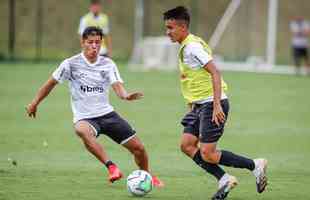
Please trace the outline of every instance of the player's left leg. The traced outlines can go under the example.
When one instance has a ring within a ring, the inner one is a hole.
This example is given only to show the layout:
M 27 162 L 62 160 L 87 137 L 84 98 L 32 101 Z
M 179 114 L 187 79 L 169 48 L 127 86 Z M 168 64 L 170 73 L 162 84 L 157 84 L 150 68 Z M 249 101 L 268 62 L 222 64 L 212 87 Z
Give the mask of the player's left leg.
M 237 168 L 242 168 L 250 170 L 256 178 L 256 182 L 257 190 L 258 193 L 262 193 L 265 189 L 267 185 L 267 179 L 266 172 L 267 164 L 267 160 L 262 158 L 253 160 L 249 158 L 239 155 L 233 153 L 229 151 L 221 150 L 222 151 L 217 150 L 216 145 L 216 143 L 202 143 L 201 146 L 202 156 L 205 161 L 212 163 Z
M 221 150 L 221 151 L 217 149 L 217 142 L 222 135 L 224 130 L 225 122 L 218 126 L 214 123 L 212 121 L 213 104 L 211 103 L 201 109 L 200 114 L 200 124 L 201 138 L 200 140 L 201 144 L 200 146 L 202 157 L 206 162 L 209 162 L 214 164 L 218 164 L 231 167 L 240 168 L 244 168 L 249 170 L 253 172 L 256 177 L 257 183 L 257 190 L 260 194 L 263 190 L 264 191 L 267 181 L 265 173 L 267 162 L 265 159 L 261 159 L 253 160 L 233 153 L 229 151 Z M 221 101 L 222 107 L 227 119 L 229 109 L 229 103 L 227 99 Z
M 292 47 L 292 52 L 295 68 L 295 73 L 296 75 L 300 75 L 301 73 L 301 60 L 300 49 L 295 47 Z
M 146 171 L 149 171 L 148 158 L 148 156 L 143 144 L 142 143 L 139 138 L 135 135 L 130 140 L 123 144 L 122 145 L 132 153 L 134 157 L 134 159 L 139 168 Z
M 307 47 L 306 49 L 305 47 L 304 56 L 306 68 L 306 74 L 309 75 L 310 75 L 310 61 L 308 51 Z
M 136 135 L 131 138 L 127 142 L 122 144 L 125 148 L 129 150 L 134 156 L 135 161 L 139 168 L 148 172 L 150 172 L 149 167 L 149 165 L 148 156 L 143 144 L 137 136 Z M 157 176 L 152 175 L 152 181 L 154 186 L 157 187 L 163 187 L 164 185 L 164 183 L 156 177 Z
M 122 145 L 132 153 L 134 157 L 134 159 L 139 168 L 146 171 L 150 172 L 149 166 L 148 155 L 143 144 L 140 140 L 136 134 L 135 130 L 133 130 L 129 123 L 115 112 L 112 112 L 104 118 L 101 122 L 101 124 L 103 128 L 103 132 L 113 140 L 117 143 Z M 153 182 L 154 186 L 158 187 L 162 187 L 163 183 L 155 176 L 153 176 Z

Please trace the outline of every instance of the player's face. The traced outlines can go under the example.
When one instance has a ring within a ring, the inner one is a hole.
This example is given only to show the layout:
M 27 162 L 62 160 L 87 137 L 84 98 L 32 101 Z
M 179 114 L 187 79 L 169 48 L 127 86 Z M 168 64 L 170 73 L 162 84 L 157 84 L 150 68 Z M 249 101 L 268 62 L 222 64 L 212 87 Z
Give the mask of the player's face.
M 90 7 L 90 11 L 96 15 L 100 13 L 101 9 L 101 5 L 99 4 L 92 4 Z
M 182 42 L 182 37 L 184 34 L 185 28 L 184 24 L 181 24 L 176 21 L 177 20 L 171 19 L 169 19 L 165 21 L 166 33 L 166 35 L 170 38 L 172 42 Z
M 92 59 L 96 58 L 98 56 L 100 49 L 102 40 L 100 36 L 98 35 L 91 35 L 86 38 L 88 39 L 83 39 L 82 41 L 82 45 L 83 51 L 86 57 Z

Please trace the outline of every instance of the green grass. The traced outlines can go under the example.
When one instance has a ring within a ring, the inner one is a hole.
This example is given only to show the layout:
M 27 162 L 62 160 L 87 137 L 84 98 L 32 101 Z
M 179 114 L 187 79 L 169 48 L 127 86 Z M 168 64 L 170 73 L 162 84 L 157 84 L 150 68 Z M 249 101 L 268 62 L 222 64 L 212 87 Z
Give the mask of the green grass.
M 0 200 L 63 200 L 72 199 L 76 200 L 113 199 L 135 199 L 128 194 L 125 185 L 125 179 L 112 185 L 107 184 L 105 170 L 96 159 L 89 155 L 73 132 L 68 90 L 66 85 L 59 85 L 39 108 L 37 119 L 33 120 L 26 117 L 25 107 L 32 98 L 38 88 L 55 68 L 56 64 L 32 64 L 0 64 Z M 252 157 L 266 157 L 269 161 L 268 173 L 270 182 L 266 193 L 260 195 L 256 193 L 254 178 L 248 171 L 226 168 L 228 172 L 238 177 L 240 184 L 230 195 L 230 200 L 275 199 L 287 200 L 298 199 L 310 199 L 310 195 L 307 190 L 310 183 L 310 133 L 310 95 L 309 91 L 310 77 L 229 72 L 225 72 L 224 77 L 229 86 L 231 109 L 230 117 L 224 136 L 219 144 L 221 148 Z M 112 93 L 111 101 L 116 110 L 134 126 L 149 152 L 152 169 L 167 185 L 164 189 L 152 191 L 145 199 L 177 200 L 201 200 L 210 199 L 217 186 L 214 178 L 204 173 L 179 151 L 178 145 L 182 128 L 179 122 L 186 109 L 180 93 L 177 73 L 169 72 L 130 72 L 121 64 L 120 69 L 128 90 L 142 90 L 145 94 L 145 98 L 138 102 L 129 103 L 120 101 Z M 117 162 L 126 175 L 136 168 L 130 154 L 104 136 L 99 139 L 104 145 L 112 159 Z M 8 160 L 9 157 L 17 161 L 17 166 L 12 165 Z M 48 141 L 48 147 L 43 146 L 44 141 Z

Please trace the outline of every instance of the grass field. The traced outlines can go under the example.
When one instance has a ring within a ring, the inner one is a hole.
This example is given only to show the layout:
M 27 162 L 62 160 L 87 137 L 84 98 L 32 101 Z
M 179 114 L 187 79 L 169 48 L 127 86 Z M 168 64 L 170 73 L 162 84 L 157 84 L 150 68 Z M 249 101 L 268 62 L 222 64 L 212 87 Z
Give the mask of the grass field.
M 91 156 L 87 153 L 73 132 L 71 111 L 69 101 L 69 93 L 65 84 L 59 86 L 40 106 L 37 119 L 33 120 L 26 117 L 25 106 L 32 98 L 38 88 L 55 68 L 56 64 L 31 64 L 0 64 L 0 200 L 96 200 L 118 200 L 135 199 L 127 193 L 124 179 L 112 185 L 107 183 L 105 169 Z M 310 95 L 309 91 L 310 77 L 302 77 L 232 72 L 225 72 L 224 77 L 229 86 L 231 113 L 224 136 L 219 144 L 221 148 L 234 151 L 254 158 L 264 156 L 270 161 L 268 172 L 270 183 L 266 192 L 260 195 L 256 193 L 254 178 L 248 171 L 226 168 L 228 172 L 238 177 L 240 184 L 230 195 L 230 200 L 276 199 L 287 200 L 310 199 L 308 188 L 310 184 Z M 134 126 L 149 152 L 153 172 L 166 182 L 166 188 L 154 190 L 144 199 L 173 200 L 205 200 L 210 198 L 216 189 L 216 183 L 213 177 L 204 173 L 179 151 L 178 144 L 182 128 L 179 122 L 185 111 L 184 103 L 180 93 L 176 72 L 130 72 L 121 64 L 120 71 L 128 89 L 137 89 L 144 92 L 145 98 L 138 102 L 129 103 L 120 101 L 112 93 L 111 101 L 116 110 Z M 126 175 L 136 168 L 129 153 L 105 137 L 99 137 L 100 142 L 104 144 L 112 159 L 118 163 L 121 169 Z M 8 158 L 18 161 L 16 166 L 12 165 Z M 49 146 L 43 145 L 45 140 Z

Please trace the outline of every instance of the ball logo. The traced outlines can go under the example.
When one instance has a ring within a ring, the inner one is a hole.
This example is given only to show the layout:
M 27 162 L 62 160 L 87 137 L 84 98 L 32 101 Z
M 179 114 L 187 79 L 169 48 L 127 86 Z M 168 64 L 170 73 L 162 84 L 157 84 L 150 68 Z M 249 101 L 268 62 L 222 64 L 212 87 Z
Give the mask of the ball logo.
M 97 86 L 93 87 L 82 85 L 81 84 L 80 88 L 82 91 L 86 93 L 87 92 L 96 92 L 103 93 L 104 91 L 103 87 L 99 87 Z

